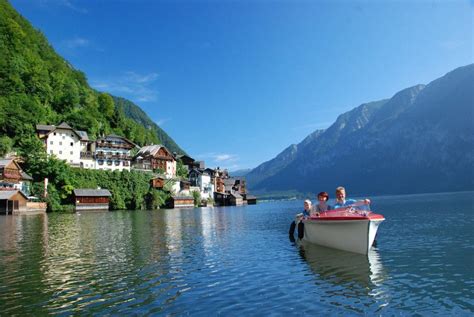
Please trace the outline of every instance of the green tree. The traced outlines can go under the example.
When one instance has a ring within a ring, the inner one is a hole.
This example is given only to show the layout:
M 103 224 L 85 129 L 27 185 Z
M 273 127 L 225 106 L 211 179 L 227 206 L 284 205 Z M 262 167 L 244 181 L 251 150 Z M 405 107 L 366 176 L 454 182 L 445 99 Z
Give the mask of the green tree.
M 99 111 L 103 114 L 104 114 L 106 118 L 110 119 L 114 115 L 115 107 L 113 98 L 108 94 L 106 93 L 100 93 L 98 97 Z
M 201 196 L 199 191 L 192 191 L 192 195 L 194 200 L 194 206 L 197 207 L 198 207 L 201 202 Z
M 188 170 L 186 166 L 185 166 L 181 160 L 177 160 L 176 163 L 176 173 L 177 177 L 179 177 L 183 179 L 187 179 L 188 177 Z
M 0 137 L 0 156 L 3 157 L 3 156 L 11 151 L 13 144 L 13 140 L 7 136 L 2 136 L 4 137 Z

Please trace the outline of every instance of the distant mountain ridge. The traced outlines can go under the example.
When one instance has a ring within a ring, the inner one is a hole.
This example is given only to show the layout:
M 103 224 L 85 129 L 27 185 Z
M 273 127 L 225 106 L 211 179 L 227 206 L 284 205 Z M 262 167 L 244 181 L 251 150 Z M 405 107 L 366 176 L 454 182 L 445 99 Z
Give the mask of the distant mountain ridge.
M 343 185 L 347 186 L 352 194 L 395 194 L 470 190 L 474 189 L 474 124 L 473 109 L 474 63 L 457 69 L 434 81 L 427 85 L 418 85 L 402 90 L 389 99 L 364 104 L 339 116 L 333 125 L 323 131 L 317 131 L 298 145 L 292 145 L 273 159 L 262 164 L 246 175 L 249 188 L 262 193 L 296 190 L 300 192 L 317 192 L 323 190 L 332 192 L 336 186 Z

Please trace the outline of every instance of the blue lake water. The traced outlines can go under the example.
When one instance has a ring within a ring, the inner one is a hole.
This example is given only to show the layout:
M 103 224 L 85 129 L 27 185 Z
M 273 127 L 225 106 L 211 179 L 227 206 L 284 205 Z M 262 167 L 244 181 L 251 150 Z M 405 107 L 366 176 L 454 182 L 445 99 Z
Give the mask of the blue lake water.
M 263 202 L 253 206 L 149 211 L 13 216 L 0 216 L 0 315 L 131 315 L 297 315 L 441 315 L 472 316 L 474 312 L 474 249 L 473 244 L 474 192 L 420 195 L 372 197 L 372 209 L 386 217 L 379 229 L 376 247 L 366 256 L 309 245 L 298 245 L 288 239 L 289 224 L 302 205 L 302 200 Z

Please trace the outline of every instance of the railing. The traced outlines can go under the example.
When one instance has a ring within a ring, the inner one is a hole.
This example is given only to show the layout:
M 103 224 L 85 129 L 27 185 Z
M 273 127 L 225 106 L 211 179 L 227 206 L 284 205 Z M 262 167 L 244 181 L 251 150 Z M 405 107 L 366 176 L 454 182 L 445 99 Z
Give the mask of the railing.
M 83 152 L 81 152 L 80 155 L 81 158 L 92 158 L 106 160 L 106 159 L 113 160 L 131 160 L 132 158 L 131 156 L 127 155 L 123 155 L 99 153 Z
M 80 152 L 80 157 L 81 159 L 86 158 L 93 158 L 94 154 L 91 152 Z
M 119 148 L 130 149 L 134 148 L 133 147 L 133 146 L 126 144 L 119 144 L 107 142 L 97 142 L 96 145 L 98 147 Z

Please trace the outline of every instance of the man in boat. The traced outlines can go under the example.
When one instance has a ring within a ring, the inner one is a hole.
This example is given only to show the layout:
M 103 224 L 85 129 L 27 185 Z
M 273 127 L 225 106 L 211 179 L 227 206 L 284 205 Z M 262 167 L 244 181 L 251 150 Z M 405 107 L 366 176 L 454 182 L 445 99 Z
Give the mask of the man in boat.
M 356 203 L 370 204 L 370 200 L 369 199 L 365 199 L 359 202 L 353 199 L 346 199 L 346 191 L 344 187 L 341 186 L 336 188 L 336 199 L 334 207 L 334 209 L 340 208 L 353 205 Z
M 308 199 L 304 201 L 304 208 L 303 212 L 296 215 L 296 220 L 291 223 L 289 233 L 290 237 L 293 237 L 296 227 L 298 228 L 298 239 L 302 239 L 304 235 L 304 225 L 302 221 L 305 217 L 309 217 L 310 216 L 310 212 L 312 208 L 312 204 L 310 200 Z

